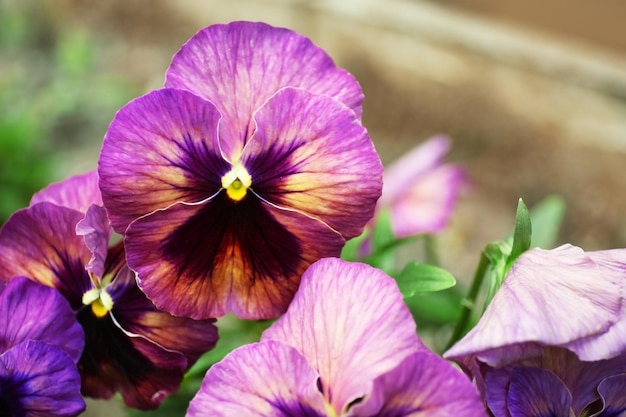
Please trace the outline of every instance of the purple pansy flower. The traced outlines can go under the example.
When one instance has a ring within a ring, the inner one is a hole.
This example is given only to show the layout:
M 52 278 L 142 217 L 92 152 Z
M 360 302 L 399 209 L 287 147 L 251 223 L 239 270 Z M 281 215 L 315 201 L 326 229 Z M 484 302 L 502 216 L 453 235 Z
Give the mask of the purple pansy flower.
M 626 387 L 626 353 L 607 360 L 588 362 L 580 361 L 573 352 L 560 348 L 546 348 L 540 356 L 513 363 L 501 368 L 483 367 L 481 378 L 484 382 L 483 390 L 486 404 L 495 417 L 541 417 L 545 416 L 568 417 L 573 416 L 606 417 L 622 416 L 626 411 L 626 404 L 624 394 Z
M 259 23 L 237 22 L 207 27 L 196 34 L 175 55 L 168 70 L 164 89 L 154 91 L 129 103 L 117 113 L 107 132 L 98 164 L 104 202 L 115 230 L 124 234 L 129 266 L 137 272 L 140 287 L 157 306 L 178 315 L 199 318 L 222 316 L 229 311 L 248 319 L 273 318 L 285 311 L 307 266 L 319 258 L 338 255 L 346 240 L 360 234 L 373 212 L 382 187 L 382 166 L 367 132 L 360 122 L 362 91 L 350 73 L 336 67 L 328 55 L 306 38 L 291 31 Z
M 495 415 L 507 417 L 552 415 L 557 416 L 583 415 L 592 416 L 614 416 L 626 411 L 623 400 L 613 394 L 625 383 L 622 377 L 626 372 L 626 306 L 623 301 L 626 281 L 626 250 L 619 249 L 606 251 L 586 252 L 569 244 L 550 250 L 532 249 L 522 254 L 513 265 L 502 285 L 476 326 L 447 352 L 444 357 L 456 360 L 475 378 L 489 407 Z
M 56 290 L 31 281 L 23 277 L 16 277 L 4 285 L 0 285 L 0 415 L 8 417 L 67 417 L 76 416 L 85 409 L 85 403 L 80 392 L 80 377 L 75 364 L 83 350 L 84 338 L 83 331 L 67 301 Z
M 467 184 L 464 172 L 459 166 L 452 164 L 443 164 L 442 160 L 450 147 L 450 140 L 443 136 L 436 136 L 414 148 L 386 168 L 384 175 L 384 185 L 382 195 L 378 203 L 378 209 L 389 209 L 391 213 L 391 226 L 395 236 L 399 238 L 421 234 L 432 234 L 440 232 L 447 224 L 462 188 Z
M 51 186 L 34 196 L 30 207 L 16 212 L 6 223 L 0 232 L 0 279 L 7 281 L 18 274 L 57 289 L 68 300 L 85 332 L 85 349 L 78 362 L 84 395 L 101 398 L 109 398 L 118 390 L 128 406 L 143 409 L 156 408 L 165 396 L 177 390 L 185 372 L 201 354 L 213 347 L 217 339 L 217 331 L 212 320 L 197 321 L 173 316 L 157 309 L 138 288 L 133 272 L 126 266 L 123 243 L 118 240 L 110 246 L 111 230 L 97 187 L 97 173 L 94 171 Z
M 189 406 L 187 416 L 323 416 L 481 416 L 485 414 L 476 390 L 469 380 L 450 364 L 427 349 L 417 336 L 414 322 L 393 279 L 378 270 L 364 264 L 350 263 L 334 258 L 326 258 L 316 262 L 304 273 L 300 287 L 286 313 L 263 334 L 260 342 L 236 349 L 209 370 L 198 393 Z

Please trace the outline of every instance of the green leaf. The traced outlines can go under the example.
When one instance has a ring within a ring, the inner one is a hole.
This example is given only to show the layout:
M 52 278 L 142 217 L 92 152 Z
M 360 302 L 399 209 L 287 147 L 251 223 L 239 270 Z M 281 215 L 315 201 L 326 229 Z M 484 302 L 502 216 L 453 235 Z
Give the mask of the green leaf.
M 545 249 L 550 249 L 554 247 L 558 237 L 559 232 L 565 213 L 565 203 L 562 197 L 554 195 L 547 197 L 533 207 L 530 212 L 530 215 L 533 228 L 531 247 L 539 247 Z
M 396 280 L 401 292 L 406 299 L 420 293 L 439 291 L 452 287 L 456 284 L 455 278 L 447 271 L 441 268 L 431 265 L 410 261 L 397 276 Z
M 520 198 L 518 202 L 517 212 L 516 213 L 515 226 L 511 251 L 506 261 L 506 268 L 505 273 L 507 272 L 518 257 L 524 252 L 530 248 L 532 231 L 531 220 L 529 210 L 521 198 Z

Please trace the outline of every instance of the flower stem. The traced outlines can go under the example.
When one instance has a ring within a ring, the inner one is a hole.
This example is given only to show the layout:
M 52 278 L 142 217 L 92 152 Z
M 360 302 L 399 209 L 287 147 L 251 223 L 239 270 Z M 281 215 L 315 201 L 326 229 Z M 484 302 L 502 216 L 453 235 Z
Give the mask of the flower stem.
M 477 297 L 491 262 L 484 249 L 480 257 L 479 263 L 475 272 L 472 283 L 467 295 L 462 302 L 462 309 L 461 314 L 457 322 L 450 339 L 445 349 L 446 351 L 465 334 L 473 311 L 475 307 Z

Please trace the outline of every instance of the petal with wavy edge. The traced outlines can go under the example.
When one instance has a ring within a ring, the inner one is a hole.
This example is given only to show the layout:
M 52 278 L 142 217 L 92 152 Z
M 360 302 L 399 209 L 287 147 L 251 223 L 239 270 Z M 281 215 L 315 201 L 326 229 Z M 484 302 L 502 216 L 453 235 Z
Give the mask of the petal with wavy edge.
M 250 193 L 241 201 L 233 202 L 223 192 L 205 204 L 192 206 L 180 204 L 137 220 L 127 230 L 125 241 L 129 266 L 137 272 L 140 287 L 157 306 L 173 314 L 199 319 L 221 316 L 231 311 L 241 318 L 254 319 L 275 317 L 285 311 L 298 286 L 301 274 L 314 261 L 325 256 L 337 256 L 345 242 L 343 238 L 324 224 L 295 212 L 279 209 L 261 201 Z
M 382 164 L 367 133 L 350 110 L 342 104 L 326 96 L 317 96 L 305 91 L 288 88 L 279 92 L 254 114 L 258 126 L 255 133 L 244 149 L 241 160 L 252 177 L 252 190 L 263 198 L 278 206 L 296 210 L 323 221 L 339 232 L 347 239 L 359 235 L 367 222 L 372 216 L 382 188 Z
M 616 280 L 620 287 L 621 307 L 619 317 L 614 325 L 611 326 L 606 332 L 577 340 L 566 345 L 567 348 L 575 352 L 583 360 L 592 361 L 603 359 L 611 358 L 621 354 L 626 348 L 626 279 Z M 613 249 L 610 250 L 587 252 L 590 257 L 602 267 L 607 269 L 611 276 L 623 277 L 626 272 L 626 249 Z
M 114 301 L 113 313 L 117 322 L 126 332 L 146 339 L 165 350 L 178 352 L 183 354 L 187 360 L 187 367 L 189 367 L 203 354 L 214 347 L 218 339 L 218 334 L 214 319 L 194 320 L 183 317 L 175 317 L 166 312 L 157 309 L 154 305 L 137 286 L 133 272 L 125 266 L 117 275 L 114 281 L 107 289 Z
M 326 417 L 324 400 L 317 387 L 318 376 L 301 354 L 291 347 L 280 342 L 268 341 L 243 346 L 231 352 L 220 362 L 212 366 L 207 373 L 198 392 L 190 404 L 186 417 L 208 416 L 225 417 L 237 416 L 280 417 L 300 416 L 305 417 Z
M 584 409 L 599 399 L 596 387 L 605 379 L 610 376 L 626 372 L 626 352 L 616 357 L 610 359 L 590 362 L 579 360 L 574 353 L 564 348 L 545 348 L 541 356 L 523 362 L 529 366 L 533 366 L 552 371 L 567 386 L 573 397 L 572 407 L 576 415 L 581 414 Z
M 70 177 L 59 182 L 50 185 L 44 189 L 34 194 L 30 203 L 31 206 L 41 202 L 49 202 L 62 207 L 73 209 L 84 214 L 91 205 L 102 205 L 102 199 L 98 185 L 98 174 L 95 169 L 86 173 Z
M 188 41 L 173 58 L 167 71 L 165 86 L 188 90 L 214 103 L 225 118 L 220 130 L 223 150 L 230 160 L 235 160 L 253 131 L 252 114 L 277 91 L 285 86 L 307 90 L 318 95 L 326 95 L 345 103 L 360 118 L 363 94 L 357 81 L 346 71 L 336 67 L 331 58 L 308 39 L 288 29 L 272 27 L 264 23 L 234 22 L 226 25 L 213 25 L 201 30 Z
M 78 319 L 85 331 L 85 350 L 78 364 L 82 379 L 82 391 L 85 396 L 109 399 L 118 390 L 125 403 L 130 407 L 146 410 L 157 408 L 166 396 L 178 390 L 188 363 L 181 353 L 168 351 L 146 339 L 126 332 L 114 321 L 115 304 L 111 314 L 98 318 L 88 309 L 81 310 L 78 314 Z
M 492 366 L 498 366 L 520 358 L 530 353 L 536 354 L 540 346 L 562 346 L 570 348 L 580 356 L 584 351 L 588 354 L 580 359 L 591 360 L 604 359 L 607 350 L 612 351 L 612 346 L 592 352 L 577 349 L 576 342 L 601 335 L 609 330 L 620 317 L 622 309 L 622 294 L 625 281 L 623 271 L 600 264 L 579 248 L 568 244 L 552 250 L 530 249 L 520 256 L 511 269 L 502 286 L 475 327 L 460 341 L 445 353 L 445 357 L 465 362 L 473 357 Z
M 0 353 L 5 351 L 21 342 L 28 340 L 38 340 L 52 345 L 56 345 L 63 350 L 76 362 L 82 353 L 84 344 L 84 333 L 66 299 L 56 290 L 33 281 L 27 278 L 18 276 L 13 278 L 0 295 L 0 322 L 2 326 L 0 333 Z
M 85 244 L 92 254 L 90 261 L 86 266 L 86 270 L 99 278 L 103 277 L 108 251 L 109 242 L 112 230 L 104 206 L 91 205 L 87 210 L 84 218 L 77 223 L 76 228 L 77 235 L 83 236 Z
M 86 246 L 83 238 L 75 233 L 76 224 L 83 218 L 82 214 L 74 210 L 43 202 L 19 211 L 13 214 L 0 231 L 0 279 L 8 280 L 15 276 L 25 276 L 48 286 L 56 288 L 67 299 L 74 310 L 82 307 L 82 294 L 91 288 L 92 284 L 85 267 L 90 260 L 92 255 Z
M 300 287 L 286 313 L 262 334 L 261 341 L 277 340 L 290 345 L 297 349 L 320 375 L 324 395 L 336 411 L 340 412 L 353 401 L 370 393 L 375 378 L 393 369 L 409 355 L 419 350 L 427 350 L 416 334 L 415 323 L 394 280 L 379 270 L 364 264 L 346 262 L 336 258 L 325 258 L 311 265 L 303 275 Z
M 576 417 L 571 407 L 572 395 L 560 379 L 551 372 L 540 368 L 517 368 L 511 375 L 507 397 L 508 407 L 511 417 Z
M 409 356 L 391 371 L 376 378 L 372 394 L 352 408 L 347 416 L 408 417 L 445 417 L 449 416 L 462 417 L 488 417 L 476 389 L 470 380 L 465 375 L 434 353 L 426 352 L 418 352 Z
M 71 417 L 79 415 L 85 408 L 85 403 L 80 392 L 80 378 L 74 362 L 64 351 L 53 345 L 49 345 L 43 342 L 30 340 L 20 343 L 0 356 L 0 411 L 5 415 L 16 416 L 49 417 Z
M 186 91 L 173 89 L 161 89 L 135 99 L 119 110 L 106 133 L 99 161 L 100 188 L 113 228 L 122 234 L 130 222 L 153 211 L 165 208 L 179 201 L 198 202 L 210 197 L 221 188 L 221 177 L 230 169 L 230 165 L 221 156 L 217 136 L 217 126 L 220 115 L 212 104 Z
M 624 394 L 626 391 L 626 374 L 622 374 L 609 377 L 602 381 L 598 388 L 598 390 L 603 402 L 603 409 L 595 416 L 600 417 L 623 417 L 626 413 L 626 397 Z

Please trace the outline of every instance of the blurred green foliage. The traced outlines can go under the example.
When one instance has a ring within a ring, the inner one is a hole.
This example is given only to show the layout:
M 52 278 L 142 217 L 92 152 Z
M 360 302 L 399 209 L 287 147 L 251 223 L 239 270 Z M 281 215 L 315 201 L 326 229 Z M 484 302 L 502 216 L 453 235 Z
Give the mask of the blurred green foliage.
M 68 173 L 74 173 L 65 156 L 89 147 L 97 148 L 115 111 L 139 92 L 139 88 L 126 80 L 106 73 L 99 68 L 102 56 L 98 54 L 97 41 L 88 33 L 75 26 L 55 21 L 56 16 L 36 1 L 16 1 L 4 0 L 0 6 L 0 225 L 4 222 L 12 212 L 26 205 L 34 192 Z

